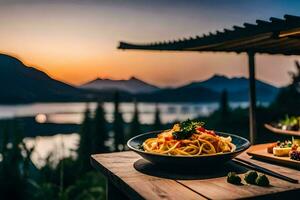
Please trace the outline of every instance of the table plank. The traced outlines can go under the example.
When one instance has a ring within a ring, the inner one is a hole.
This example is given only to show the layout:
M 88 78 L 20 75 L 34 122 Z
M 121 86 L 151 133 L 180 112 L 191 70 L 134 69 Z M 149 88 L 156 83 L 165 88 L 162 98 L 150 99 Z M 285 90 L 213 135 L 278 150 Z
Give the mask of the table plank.
M 124 152 L 92 155 L 91 160 L 93 166 L 97 168 L 117 187 L 125 194 L 132 199 L 203 199 L 207 198 L 212 199 L 227 199 L 250 198 L 262 197 L 275 194 L 284 194 L 288 191 L 300 192 L 300 184 L 294 184 L 274 177 L 268 176 L 271 183 L 271 187 L 261 187 L 253 185 L 246 185 L 238 186 L 227 183 L 225 175 L 221 177 L 197 180 L 175 180 L 146 175 L 135 170 L 133 166 L 133 163 L 141 158 L 140 156 L 133 152 L 128 151 Z M 253 159 L 245 153 L 242 153 L 239 157 L 271 170 L 276 171 L 284 175 L 298 179 L 300 182 L 300 172 L 297 170 L 279 166 Z M 251 150 L 259 147 L 255 146 L 250 149 Z
M 132 152 L 122 152 L 118 153 L 100 154 L 90 156 L 92 165 L 100 170 L 108 179 L 110 181 L 131 199 L 147 199 L 151 200 L 158 199 L 178 200 L 187 199 L 205 199 L 204 197 L 191 190 L 183 185 L 180 184 L 174 180 L 160 178 L 142 174 L 134 169 L 133 164 L 136 160 L 141 159 L 138 155 Z
M 268 176 L 271 183 L 271 187 L 262 187 L 254 185 L 250 185 L 243 183 L 246 185 L 237 186 L 226 182 L 226 177 L 216 178 L 196 181 L 186 180 L 180 180 L 178 181 L 197 192 L 200 193 L 208 198 L 213 199 L 231 199 L 250 198 L 254 198 L 260 196 L 270 195 L 276 193 L 284 192 L 290 190 L 299 189 L 299 185 L 294 184 L 284 181 Z M 243 179 L 243 175 L 240 177 Z

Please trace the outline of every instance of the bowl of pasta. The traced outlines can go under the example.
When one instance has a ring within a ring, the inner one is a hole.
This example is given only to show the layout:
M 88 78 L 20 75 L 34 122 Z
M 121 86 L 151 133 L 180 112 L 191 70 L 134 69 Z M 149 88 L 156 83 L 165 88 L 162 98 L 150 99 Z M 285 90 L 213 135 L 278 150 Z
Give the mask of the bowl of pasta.
M 204 128 L 204 123 L 196 120 L 187 120 L 183 122 L 175 124 L 172 128 L 168 130 L 148 132 L 131 138 L 127 143 L 128 147 L 153 164 L 165 165 L 169 166 L 171 165 L 175 167 L 180 166 L 188 166 L 193 167 L 218 165 L 226 162 L 232 159 L 250 147 L 250 142 L 246 139 L 237 135 L 213 131 L 214 130 L 208 130 Z

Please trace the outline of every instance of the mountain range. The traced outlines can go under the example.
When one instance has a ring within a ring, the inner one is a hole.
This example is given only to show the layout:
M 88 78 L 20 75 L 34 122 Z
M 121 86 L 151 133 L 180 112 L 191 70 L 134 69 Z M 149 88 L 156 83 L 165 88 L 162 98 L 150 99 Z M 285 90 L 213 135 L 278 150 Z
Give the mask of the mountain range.
M 134 77 L 127 80 L 96 79 L 86 83 L 78 87 L 73 86 L 54 79 L 49 76 L 45 73 L 35 68 L 27 66 L 16 58 L 5 54 L 0 54 L 0 103 L 5 104 L 39 102 L 58 102 L 81 101 L 99 100 L 104 101 L 112 101 L 115 91 L 120 91 L 120 96 L 122 101 L 131 101 L 135 99 L 139 101 L 150 102 L 214 102 L 219 101 L 221 92 L 224 90 L 228 91 L 230 101 L 248 101 L 248 79 L 243 77 L 237 78 L 229 78 L 224 76 L 216 75 L 204 81 L 198 81 L 176 88 L 161 88 L 145 82 Z M 266 83 L 258 80 L 256 81 L 257 97 L 259 101 L 272 101 L 280 89 Z
M 108 91 L 117 90 L 129 93 L 139 101 L 154 102 L 201 102 L 218 101 L 223 90 L 227 90 L 230 101 L 248 101 L 249 85 L 248 79 L 244 77 L 238 77 L 230 78 L 220 75 L 215 75 L 208 79 L 203 81 L 197 81 L 180 87 L 163 89 L 145 82 L 134 77 L 127 80 L 96 79 L 79 87 L 83 89 L 92 89 L 98 91 Z M 268 102 L 273 100 L 276 96 L 279 89 L 258 79 L 256 82 L 256 89 L 258 101 Z

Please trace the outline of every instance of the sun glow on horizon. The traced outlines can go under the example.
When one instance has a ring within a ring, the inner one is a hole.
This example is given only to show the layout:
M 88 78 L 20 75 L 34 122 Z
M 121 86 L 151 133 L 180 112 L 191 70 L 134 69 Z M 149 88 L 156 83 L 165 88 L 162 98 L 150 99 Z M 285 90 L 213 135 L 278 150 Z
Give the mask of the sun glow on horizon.
M 261 18 L 259 10 L 255 12 L 228 14 L 235 7 L 213 8 L 206 5 L 195 8 L 191 7 L 174 7 L 166 5 L 159 7 L 151 6 L 145 7 L 132 4 L 131 6 L 109 3 L 104 5 L 90 2 L 85 4 L 75 3 L 47 3 L 41 4 L 32 4 L 0 5 L 0 21 L 2 25 L 0 34 L 1 52 L 16 56 L 26 64 L 43 71 L 53 78 L 75 85 L 79 85 L 99 77 L 113 79 L 127 79 L 133 76 L 137 77 L 149 83 L 160 86 L 178 86 L 194 81 L 204 80 L 216 74 L 223 74 L 230 77 L 237 76 L 248 76 L 247 58 L 244 54 L 224 53 L 170 52 L 123 51 L 116 49 L 120 40 L 137 42 L 158 41 L 181 38 L 185 36 L 190 36 L 224 28 L 230 25 L 236 25 L 256 19 Z M 281 56 L 260 55 L 256 57 L 257 69 L 257 78 L 279 86 L 287 84 L 290 79 L 287 72 L 294 70 L 294 61 L 300 57 L 295 56 Z M 277 15 L 283 10 L 275 14 L 265 13 L 269 17 Z

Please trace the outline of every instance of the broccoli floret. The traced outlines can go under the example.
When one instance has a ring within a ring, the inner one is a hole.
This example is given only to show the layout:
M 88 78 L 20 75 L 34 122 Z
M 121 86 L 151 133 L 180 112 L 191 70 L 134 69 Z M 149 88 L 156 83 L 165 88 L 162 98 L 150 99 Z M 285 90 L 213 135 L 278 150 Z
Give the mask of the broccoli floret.
M 252 170 L 248 171 L 245 175 L 244 179 L 247 183 L 251 184 L 255 184 L 256 179 L 258 176 L 257 172 Z
M 262 174 L 261 174 L 256 178 L 255 183 L 260 186 L 268 186 L 269 184 L 269 180 L 266 175 Z
M 241 184 L 241 179 L 238 175 L 237 176 L 235 172 L 229 172 L 227 176 L 227 182 L 233 184 L 237 185 Z

